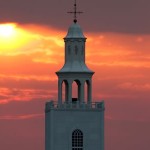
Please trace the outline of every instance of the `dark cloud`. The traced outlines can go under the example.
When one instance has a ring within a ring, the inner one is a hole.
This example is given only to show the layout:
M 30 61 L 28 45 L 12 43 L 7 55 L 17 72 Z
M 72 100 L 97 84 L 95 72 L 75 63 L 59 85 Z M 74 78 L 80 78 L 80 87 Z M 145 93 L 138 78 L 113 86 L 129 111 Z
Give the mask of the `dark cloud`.
M 96 0 L 92 1 L 88 0 L 86 1 L 78 1 L 80 11 L 84 11 L 83 15 L 79 16 L 80 24 L 83 26 L 85 30 L 89 31 L 116 32 L 137 33 L 146 34 L 150 33 L 150 27 L 149 29 L 150 23 L 149 17 L 150 11 L 150 0 L 128 0 L 124 1 L 116 0 L 108 0 L 104 1 Z M 45 1 L 39 0 L 25 0 L 27 1 L 19 0 L 6 0 L 1 2 L 1 6 L 0 13 L 1 15 L 0 22 L 8 22 L 13 21 L 11 22 L 28 23 L 34 23 L 43 24 L 59 28 L 65 29 L 70 23 L 72 19 L 71 14 L 70 16 L 65 12 L 72 10 L 73 4 L 73 0 L 43 0 Z
M 39 114 L 43 114 L 44 116 L 45 102 L 49 100 L 48 99 L 46 100 L 42 100 L 37 98 L 36 100 L 34 99 L 33 99 L 30 101 L 12 101 L 6 104 L 0 105 L 0 117 L 11 116 L 22 116 L 34 114 L 35 115 Z

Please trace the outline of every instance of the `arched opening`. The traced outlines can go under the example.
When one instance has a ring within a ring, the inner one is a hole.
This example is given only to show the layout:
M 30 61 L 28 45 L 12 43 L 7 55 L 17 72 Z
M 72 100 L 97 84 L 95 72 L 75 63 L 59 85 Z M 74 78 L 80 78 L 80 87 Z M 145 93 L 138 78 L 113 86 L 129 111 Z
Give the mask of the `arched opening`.
M 73 131 L 72 134 L 72 150 L 83 150 L 83 132 L 81 130 L 77 129 Z
M 68 85 L 68 81 L 67 80 L 63 80 L 62 85 L 62 102 L 68 102 L 68 87 L 69 89 Z
M 65 100 L 65 89 L 66 87 L 65 82 L 62 82 L 62 102 L 66 101 Z
M 74 102 L 74 103 L 80 100 L 80 85 L 81 85 L 79 80 L 74 80 L 74 82 L 72 84 L 72 102 Z

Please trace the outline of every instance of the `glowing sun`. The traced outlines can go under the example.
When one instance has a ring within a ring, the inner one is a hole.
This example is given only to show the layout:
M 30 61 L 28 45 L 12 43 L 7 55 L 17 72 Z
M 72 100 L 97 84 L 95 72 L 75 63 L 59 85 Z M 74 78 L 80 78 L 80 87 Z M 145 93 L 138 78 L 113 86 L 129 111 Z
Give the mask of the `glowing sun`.
M 27 30 L 18 24 L 16 23 L 6 23 L 4 24 L 0 24 L 0 54 L 8 54 L 16 52 L 19 48 L 20 49 L 28 44 L 32 39 L 31 35 L 30 33 L 26 31 Z
M 14 24 L 0 24 L 0 36 L 6 38 L 10 37 L 14 35 L 16 30 L 15 29 L 16 25 Z

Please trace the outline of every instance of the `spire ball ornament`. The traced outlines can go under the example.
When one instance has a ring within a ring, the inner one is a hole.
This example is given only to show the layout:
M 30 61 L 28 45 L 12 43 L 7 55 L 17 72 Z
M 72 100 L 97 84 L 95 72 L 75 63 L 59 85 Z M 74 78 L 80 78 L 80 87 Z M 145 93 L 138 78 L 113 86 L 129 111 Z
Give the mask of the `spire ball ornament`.
M 80 14 L 84 12 L 78 11 L 77 10 L 77 5 L 76 0 L 75 0 L 74 7 L 74 11 L 66 12 L 74 15 L 74 19 L 73 22 L 76 23 L 77 23 L 77 14 Z

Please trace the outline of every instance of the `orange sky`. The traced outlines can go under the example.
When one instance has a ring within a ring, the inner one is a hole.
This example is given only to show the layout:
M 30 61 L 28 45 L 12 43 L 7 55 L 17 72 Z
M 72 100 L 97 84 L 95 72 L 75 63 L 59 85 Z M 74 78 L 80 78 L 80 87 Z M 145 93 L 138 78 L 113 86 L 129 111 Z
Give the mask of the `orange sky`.
M 0 46 L 0 104 L 4 104 L 13 101 L 28 101 L 36 99 L 46 100 L 51 99 L 57 100 L 57 76 L 54 74 L 63 66 L 64 58 L 64 45 L 63 38 L 66 34 L 67 31 L 63 31 L 45 26 L 40 26 L 31 24 L 21 25 L 14 23 L 9 24 L 13 27 L 13 32 L 9 35 L 5 36 L 0 32 L 1 41 Z M 93 86 L 93 100 L 126 100 L 124 99 L 132 100 L 147 99 L 150 95 L 150 82 L 149 78 L 150 74 L 150 55 L 149 51 L 150 43 L 150 35 L 140 35 L 109 33 L 84 33 L 88 39 L 86 45 L 86 60 L 88 67 L 95 71 Z
M 1 69 L 0 78 L 0 82 L 1 98 L 0 103 L 4 103 L 8 102 L 12 100 L 30 100 L 35 97 L 38 92 L 38 96 L 43 97 L 42 93 L 38 90 L 45 90 L 46 93 L 45 98 L 52 98 L 56 100 L 56 95 L 57 91 L 56 86 L 57 78 L 54 71 L 58 71 L 63 64 L 64 52 L 64 45 L 63 38 L 67 31 L 61 31 L 44 26 L 30 25 L 20 25 L 16 23 L 11 25 L 15 26 L 14 27 L 14 33 L 8 37 L 4 37 L 0 32 L 1 43 L 0 44 L 0 71 Z M 93 94 L 95 99 L 106 99 L 109 97 L 113 98 L 125 96 L 127 91 L 135 93 L 147 93 L 150 89 L 150 82 L 148 82 L 150 74 L 149 67 L 150 69 L 150 62 L 149 45 L 150 35 L 140 35 L 108 33 L 85 33 L 87 38 L 86 53 L 86 61 L 89 67 L 96 72 L 94 78 L 94 90 Z M 15 91 L 21 94 L 14 95 L 13 93 Z M 40 89 L 36 86 L 39 85 Z M 50 88 L 54 86 L 54 88 Z
M 5 36 L 0 32 L 0 120 L 19 120 L 43 118 L 44 102 L 51 99 L 57 100 L 57 76 L 54 74 L 63 66 L 64 58 L 64 46 L 63 37 L 65 37 L 67 31 L 63 31 L 45 26 L 41 26 L 33 24 L 29 24 L 21 25 L 16 23 L 12 23 L 13 27 L 13 32 Z M 127 120 L 144 121 L 149 121 L 149 117 L 150 111 L 148 106 L 150 105 L 149 99 L 150 95 L 150 54 L 149 50 L 150 44 L 150 35 L 138 34 L 110 33 L 102 33 L 84 33 L 87 38 L 86 49 L 86 60 L 87 64 L 95 73 L 93 77 L 93 100 L 105 100 L 106 108 L 106 119 L 109 123 L 112 120 L 124 120 L 119 124 L 123 124 L 123 121 Z M 25 138 L 32 139 L 32 136 L 28 137 L 25 133 Z M 109 134 L 115 132 L 121 132 L 116 130 L 109 132 Z M 125 131 L 121 131 L 123 135 L 126 134 Z M 12 136 L 8 134 L 7 138 Z M 110 125 L 106 123 L 106 127 Z M 39 130 L 39 125 L 36 129 Z M 18 134 L 20 135 L 21 131 Z

